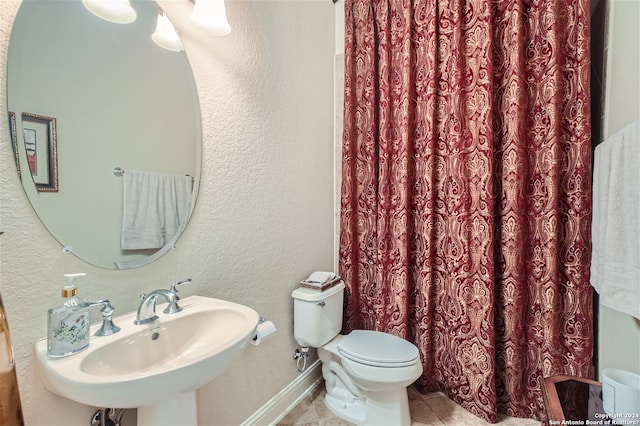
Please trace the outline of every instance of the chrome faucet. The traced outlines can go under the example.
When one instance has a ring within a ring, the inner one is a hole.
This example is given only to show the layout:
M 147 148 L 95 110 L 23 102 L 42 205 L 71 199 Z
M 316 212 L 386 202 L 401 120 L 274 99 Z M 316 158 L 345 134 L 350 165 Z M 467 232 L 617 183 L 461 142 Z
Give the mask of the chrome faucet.
M 114 334 L 120 331 L 120 327 L 116 326 L 113 322 L 112 317 L 115 309 L 108 299 L 105 299 L 94 302 L 90 302 L 89 305 L 90 307 L 97 306 L 102 306 L 101 312 L 103 319 L 101 327 L 96 331 L 95 336 L 109 336 Z
M 178 304 L 179 299 L 177 286 L 191 282 L 191 278 L 172 284 L 170 290 L 161 289 L 155 290 L 148 294 L 140 294 L 141 302 L 137 311 L 137 315 L 134 324 L 139 325 L 153 322 L 159 318 L 156 313 L 156 305 L 158 296 L 161 296 L 165 298 L 169 304 L 163 311 L 166 314 L 174 314 L 183 310 Z

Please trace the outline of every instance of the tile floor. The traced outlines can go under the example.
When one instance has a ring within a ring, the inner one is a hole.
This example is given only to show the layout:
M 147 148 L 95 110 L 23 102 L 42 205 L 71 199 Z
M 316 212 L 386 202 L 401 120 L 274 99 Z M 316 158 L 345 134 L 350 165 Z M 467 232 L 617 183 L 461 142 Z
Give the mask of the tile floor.
M 443 394 L 438 392 L 422 395 L 413 388 L 409 388 L 409 400 L 412 422 L 412 426 L 428 425 L 433 426 L 485 426 L 489 424 L 458 406 Z M 324 387 L 320 386 L 280 421 L 279 426 L 343 426 L 350 424 L 336 416 L 324 405 L 323 399 L 325 394 Z M 534 420 L 509 417 L 501 414 L 498 425 L 507 426 L 540 426 L 540 421 Z

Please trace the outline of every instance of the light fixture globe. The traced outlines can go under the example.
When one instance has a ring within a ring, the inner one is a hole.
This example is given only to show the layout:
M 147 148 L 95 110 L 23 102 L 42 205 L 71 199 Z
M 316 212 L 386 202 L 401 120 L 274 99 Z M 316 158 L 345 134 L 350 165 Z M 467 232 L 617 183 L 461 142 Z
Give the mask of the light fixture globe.
M 82 0 L 84 7 L 97 17 L 110 22 L 122 24 L 127 24 L 135 21 L 137 15 L 135 11 L 128 0 Z
M 167 50 L 177 52 L 183 50 L 183 47 L 176 31 L 174 27 L 168 18 L 163 12 L 158 13 L 156 29 L 152 36 L 152 40 L 159 46 Z
M 227 20 L 224 0 L 195 0 L 195 6 L 191 15 L 190 18 L 194 25 L 195 25 L 212 35 L 217 36 L 223 36 L 227 35 L 231 32 L 231 28 Z

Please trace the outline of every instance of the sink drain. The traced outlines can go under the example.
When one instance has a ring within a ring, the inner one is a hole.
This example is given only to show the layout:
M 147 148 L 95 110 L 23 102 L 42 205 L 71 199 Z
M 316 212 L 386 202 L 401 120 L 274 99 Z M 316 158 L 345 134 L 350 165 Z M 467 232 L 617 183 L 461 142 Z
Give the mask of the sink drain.
M 157 332 L 155 332 L 151 335 L 151 339 L 154 341 L 157 340 L 160 336 L 161 335 Z

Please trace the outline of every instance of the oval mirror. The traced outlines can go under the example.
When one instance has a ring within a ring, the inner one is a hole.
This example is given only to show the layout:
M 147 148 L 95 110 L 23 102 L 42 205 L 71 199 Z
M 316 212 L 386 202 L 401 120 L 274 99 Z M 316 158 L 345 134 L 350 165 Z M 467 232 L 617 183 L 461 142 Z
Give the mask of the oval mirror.
M 120 24 L 101 19 L 85 8 L 81 0 L 23 0 L 14 22 L 9 43 L 7 73 L 7 97 L 12 144 L 16 155 L 16 165 L 25 191 L 36 213 L 52 235 L 69 251 L 90 264 L 107 269 L 124 269 L 147 264 L 170 249 L 186 225 L 195 201 L 199 181 L 201 146 L 201 118 L 195 82 L 185 51 L 163 48 L 152 40 L 160 9 L 154 1 L 131 0 L 137 18 L 132 23 Z

